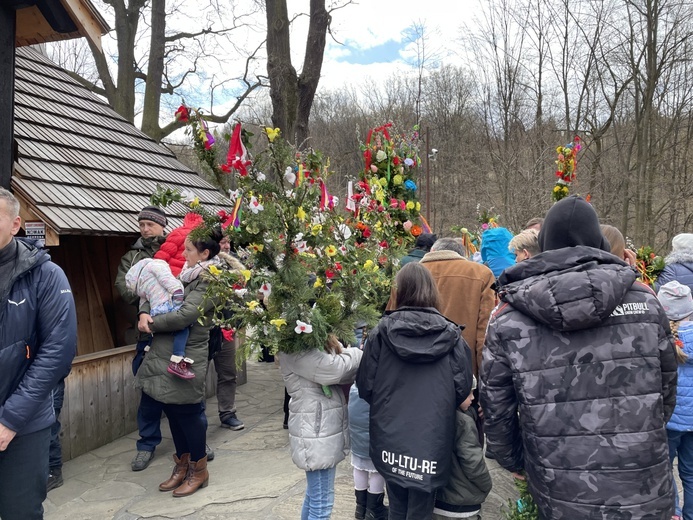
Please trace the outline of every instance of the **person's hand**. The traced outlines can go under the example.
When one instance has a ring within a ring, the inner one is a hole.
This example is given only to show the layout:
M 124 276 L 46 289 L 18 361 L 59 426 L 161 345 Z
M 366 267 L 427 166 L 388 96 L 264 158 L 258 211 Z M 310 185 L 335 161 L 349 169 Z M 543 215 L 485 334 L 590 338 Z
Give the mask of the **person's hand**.
M 631 266 L 635 266 L 636 264 L 637 255 L 636 252 L 630 249 L 625 249 L 624 252 L 624 260 L 627 264 Z
M 146 313 L 139 314 L 138 329 L 141 332 L 151 334 L 152 332 L 149 326 L 153 321 L 152 317 Z
M 511 472 L 512 476 L 516 479 L 518 480 L 525 481 L 526 479 L 527 478 L 523 475 L 519 473 L 513 472 Z
M 2 424 L 0 424 L 0 453 L 6 450 L 9 444 L 13 439 L 17 433 L 15 431 L 11 430 Z

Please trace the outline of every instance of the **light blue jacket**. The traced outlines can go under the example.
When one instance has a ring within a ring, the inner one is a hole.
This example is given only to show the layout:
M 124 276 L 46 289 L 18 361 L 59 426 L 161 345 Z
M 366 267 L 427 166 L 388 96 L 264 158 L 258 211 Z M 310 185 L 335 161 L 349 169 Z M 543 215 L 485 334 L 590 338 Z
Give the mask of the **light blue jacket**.
M 693 431 L 693 322 L 684 322 L 680 324 L 678 334 L 680 339 L 683 343 L 683 349 L 688 358 L 685 363 L 678 366 L 678 379 L 676 404 L 674 412 L 670 420 L 667 425 L 667 429 L 678 431 Z

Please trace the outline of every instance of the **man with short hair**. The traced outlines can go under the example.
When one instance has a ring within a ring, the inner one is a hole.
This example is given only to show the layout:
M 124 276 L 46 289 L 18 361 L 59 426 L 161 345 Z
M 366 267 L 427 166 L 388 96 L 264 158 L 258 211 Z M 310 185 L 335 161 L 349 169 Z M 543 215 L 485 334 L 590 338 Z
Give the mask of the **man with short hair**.
M 77 344 L 77 327 L 75 305 L 69 283 L 63 271 L 51 261 L 47 251 L 36 247 L 34 240 L 14 237 L 20 229 L 19 202 L 8 190 L 0 188 L 0 517 L 4 520 L 36 520 L 44 518 L 42 503 L 46 496 L 51 428 L 55 420 L 53 408 L 52 392 L 60 380 L 69 373 Z
M 506 269 L 499 279 L 501 303 L 489 322 L 481 369 L 481 397 L 488 445 L 500 465 L 512 472 L 526 471 L 528 485 L 542 518 L 565 519 L 610 518 L 671 519 L 674 503 L 666 426 L 675 406 L 677 365 L 668 319 L 652 290 L 636 280 L 636 272 L 622 260 L 611 254 L 608 242 L 602 235 L 595 210 L 583 199 L 573 196 L 560 200 L 549 210 L 539 235 L 540 254 Z
M 403 266 L 410 262 L 419 262 L 424 255 L 431 250 L 431 248 L 437 239 L 436 234 L 426 233 L 421 233 L 416 239 L 415 244 L 413 249 L 409 251 L 407 255 L 400 260 L 400 266 Z
M 533 229 L 539 232 L 543 224 L 545 219 L 541 217 L 536 217 L 531 219 L 525 224 L 524 228 L 525 230 L 529 229 Z
M 481 352 L 484 342 L 486 327 L 492 310 L 495 304 L 495 293 L 492 287 L 495 281 L 494 275 L 488 267 L 464 258 L 466 252 L 461 240 L 453 238 L 441 238 L 434 243 L 430 252 L 425 254 L 420 263 L 429 270 L 433 276 L 440 294 L 441 313 L 450 320 L 464 327 L 462 335 L 472 351 L 473 373 L 478 377 L 478 368 L 481 362 Z
M 516 263 L 526 260 L 540 253 L 538 241 L 538 231 L 534 229 L 525 229 L 512 238 L 509 243 L 508 248 L 511 253 L 515 255 Z
M 144 206 L 138 216 L 138 221 L 141 235 L 121 259 L 116 278 L 115 286 L 124 301 L 129 304 L 139 306 L 139 296 L 129 291 L 126 286 L 125 277 L 129 269 L 140 260 L 153 257 L 165 240 L 164 230 L 167 224 L 166 214 L 159 208 L 155 206 Z M 153 404 L 154 400 L 140 400 L 137 413 L 137 421 L 140 438 L 137 442 L 137 453 L 131 463 L 131 470 L 136 471 L 144 470 L 152 460 L 156 446 L 162 441 L 160 425 L 162 408 Z M 138 335 L 137 351 L 133 363 L 133 372 L 136 373 L 143 359 L 147 336 Z

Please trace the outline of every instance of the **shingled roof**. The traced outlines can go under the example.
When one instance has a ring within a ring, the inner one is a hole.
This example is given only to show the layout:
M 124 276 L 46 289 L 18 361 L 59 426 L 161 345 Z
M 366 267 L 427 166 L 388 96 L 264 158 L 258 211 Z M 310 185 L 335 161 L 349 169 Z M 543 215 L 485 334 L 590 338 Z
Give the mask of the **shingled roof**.
M 106 102 L 88 90 L 36 50 L 26 47 L 16 49 L 15 137 L 19 147 L 19 157 L 12 180 L 13 191 L 28 204 L 30 210 L 58 234 L 119 235 L 138 233 L 137 214 L 141 208 L 149 203 L 149 195 L 155 191 L 157 184 L 167 187 L 192 190 L 208 207 L 219 207 L 229 203 L 216 188 L 175 158 L 171 151 L 155 142 L 111 109 Z M 172 228 L 180 225 L 187 208 L 177 202 L 165 209 Z

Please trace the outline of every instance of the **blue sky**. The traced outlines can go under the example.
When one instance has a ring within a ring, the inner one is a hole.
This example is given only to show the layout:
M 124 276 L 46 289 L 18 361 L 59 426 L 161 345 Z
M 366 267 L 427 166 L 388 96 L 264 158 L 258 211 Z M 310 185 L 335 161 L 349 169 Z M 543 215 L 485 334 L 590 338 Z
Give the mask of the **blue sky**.
M 365 49 L 353 40 L 346 40 L 343 48 L 346 52 L 340 56 L 336 57 L 335 61 L 353 64 L 366 65 L 377 63 L 385 63 L 395 61 L 401 58 L 400 52 L 405 48 L 405 43 L 393 40 L 389 40 L 385 42 Z

